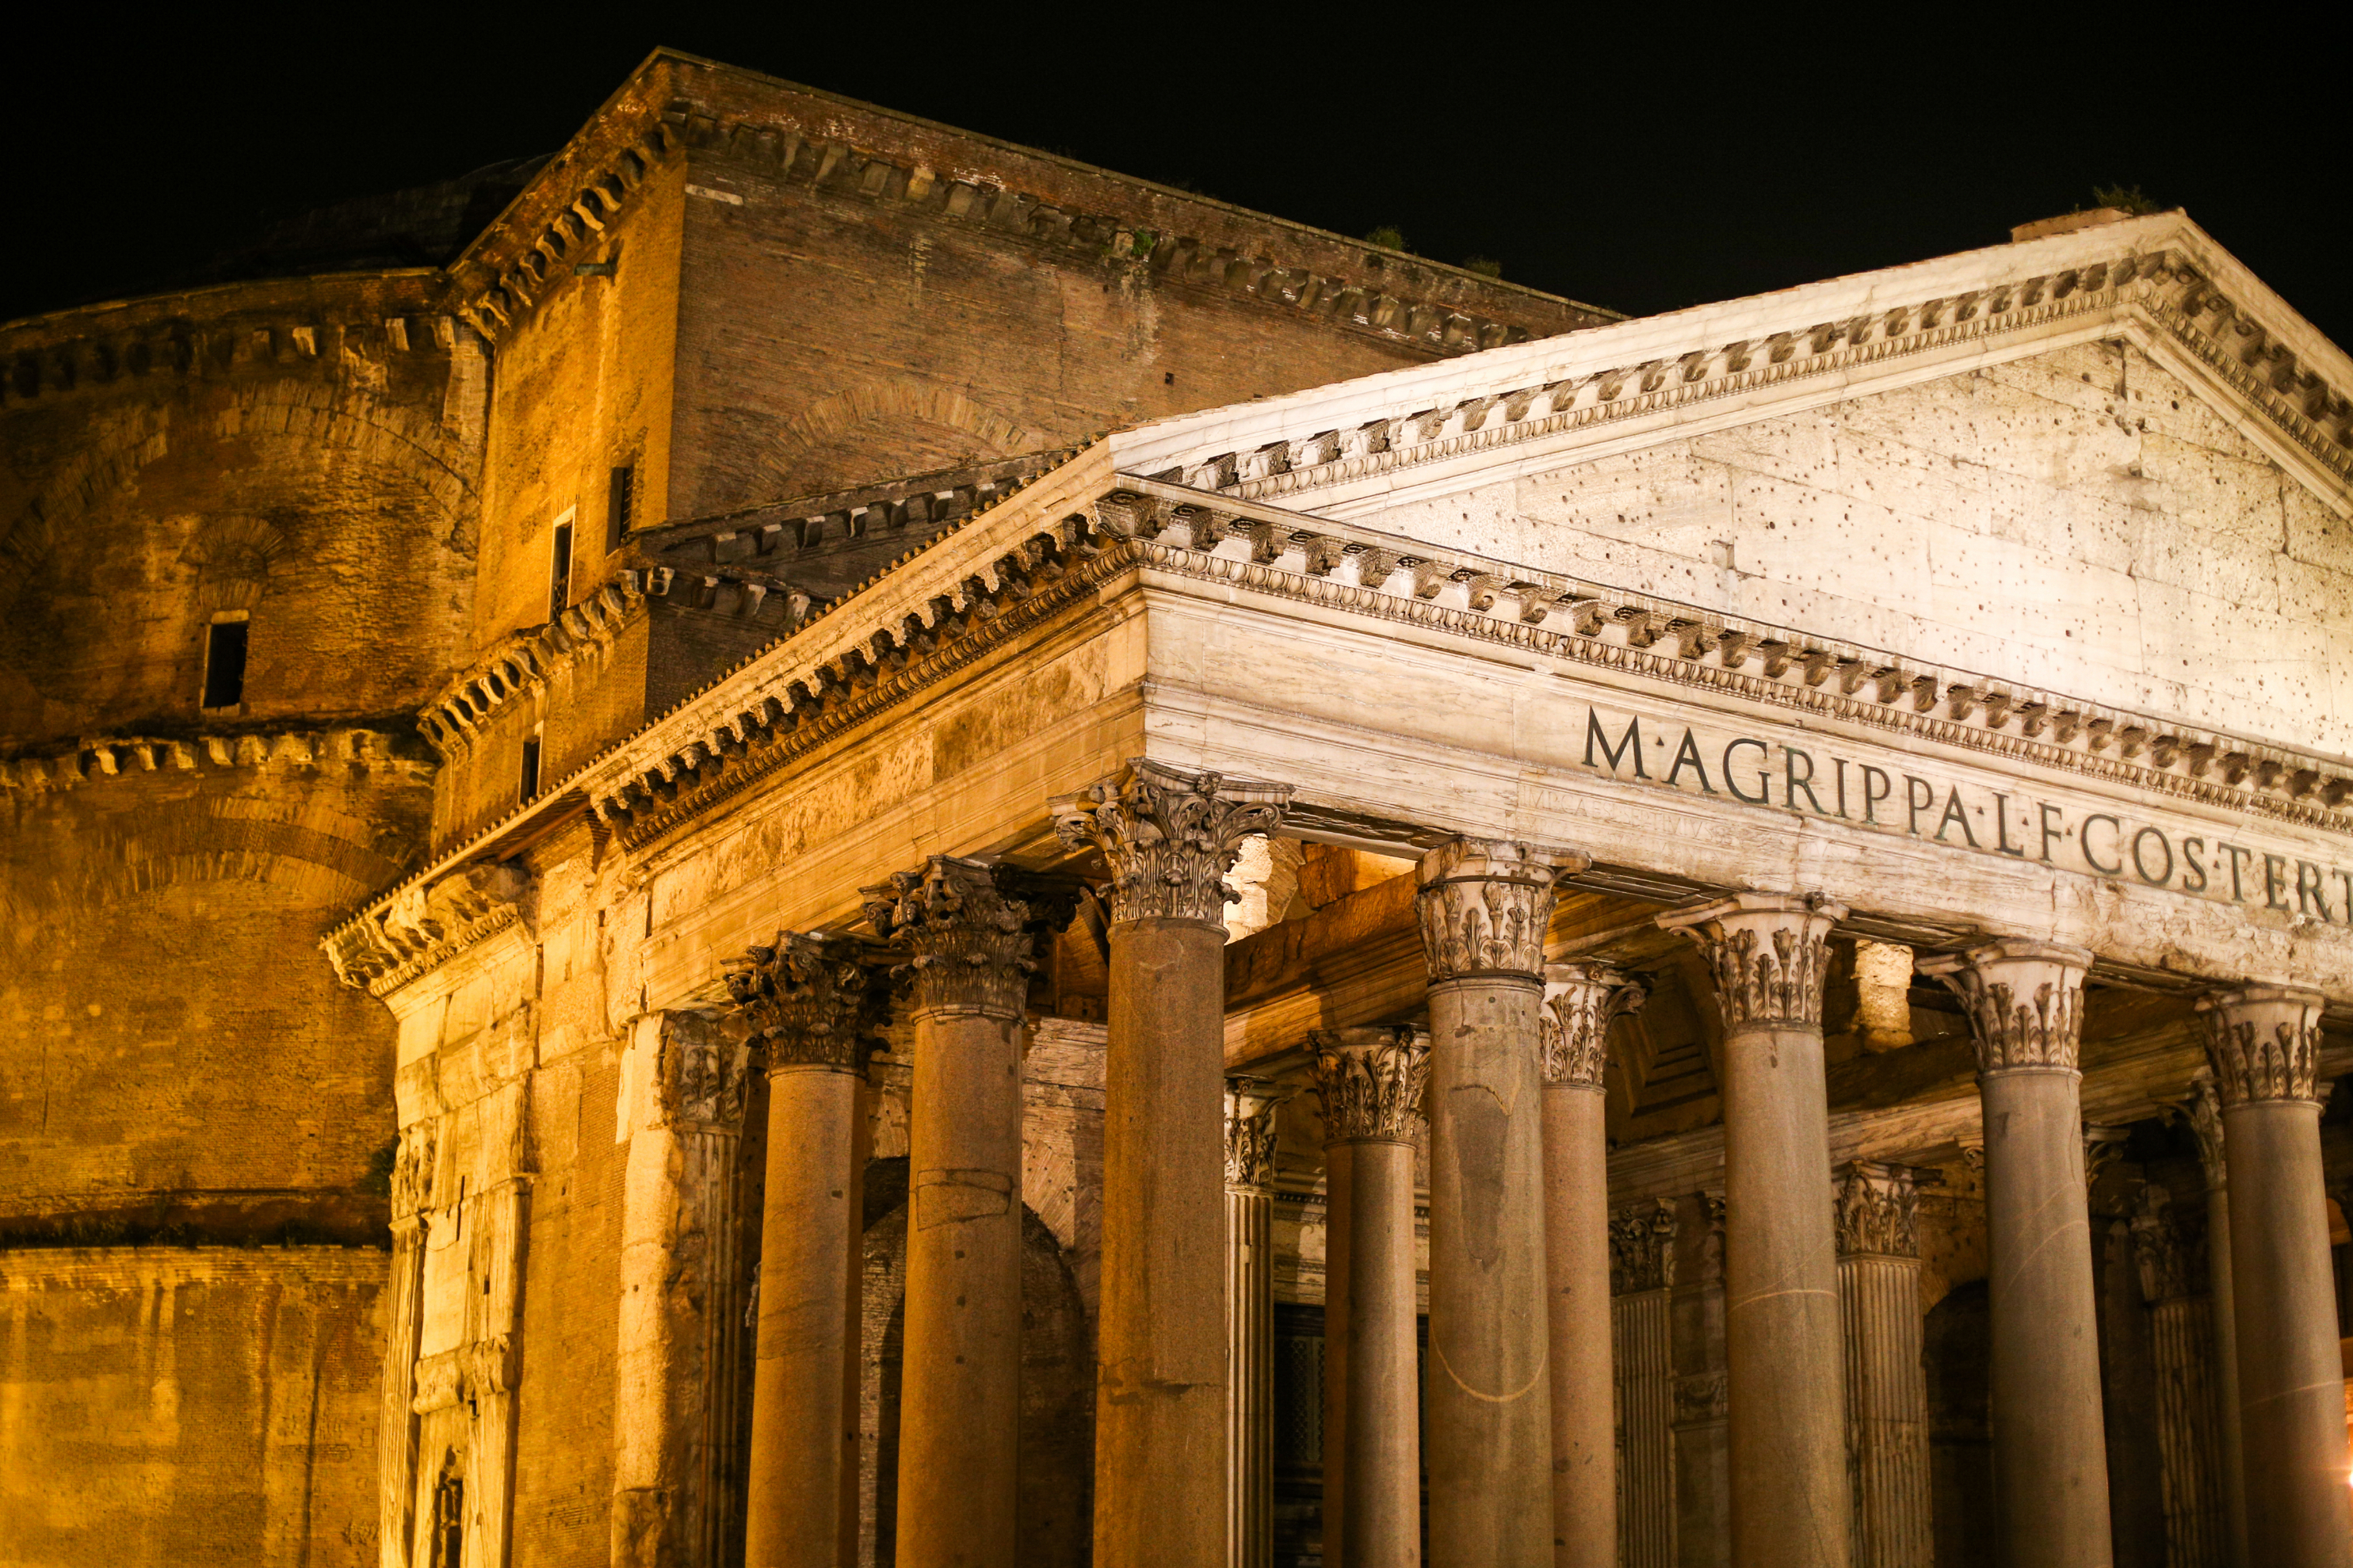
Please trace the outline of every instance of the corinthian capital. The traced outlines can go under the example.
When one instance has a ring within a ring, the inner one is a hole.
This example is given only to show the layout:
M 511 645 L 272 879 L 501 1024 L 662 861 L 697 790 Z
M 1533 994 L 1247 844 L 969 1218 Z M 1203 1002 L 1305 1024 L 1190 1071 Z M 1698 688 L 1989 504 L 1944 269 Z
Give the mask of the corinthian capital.
M 1276 831 L 1291 796 L 1289 787 L 1227 778 L 1215 773 L 1191 773 L 1137 758 L 1113 778 L 1052 803 L 1058 837 L 1069 847 L 1092 847 L 1103 854 L 1112 872 L 1111 914 L 1114 922 L 1145 919 L 1186 919 L 1222 924 L 1224 905 L 1240 899 L 1224 881 L 1249 835 Z
M 659 1015 L 658 1100 L 662 1124 L 674 1129 L 694 1127 L 729 1131 L 741 1129 L 745 1100 L 750 1053 L 739 1029 L 727 1028 L 718 1016 L 699 1011 L 680 1009 Z
M 2201 998 L 2196 1005 L 2205 1028 L 2208 1055 L 2223 1109 L 2260 1101 L 2316 1101 L 2316 1071 L 2321 1046 L 2320 1016 L 2326 999 L 2316 991 L 2264 984 Z
M 933 856 L 919 869 L 894 874 L 891 882 L 864 889 L 867 916 L 880 936 L 911 949 L 914 1008 L 936 1014 L 976 1014 L 1002 1019 L 1018 1019 L 1024 1009 L 1032 962 L 1031 910 L 1027 900 L 1008 895 L 1020 873 L 956 857 Z
M 1311 1036 L 1313 1084 L 1319 1101 L 1327 1142 L 1376 1141 L 1412 1143 L 1422 1123 L 1422 1100 L 1430 1068 L 1428 1037 L 1414 1028 L 1400 1026 L 1320 1031 Z
M 1266 1079 L 1240 1076 L 1227 1079 L 1225 1095 L 1226 1186 L 1263 1193 L 1272 1187 L 1278 1109 L 1289 1093 L 1281 1086 Z
M 1834 1182 L 1834 1217 L 1838 1253 L 1841 1256 L 1879 1256 L 1916 1258 L 1919 1253 L 1915 1177 L 1905 1167 L 1858 1162 L 1841 1168 Z
M 1921 970 L 1940 979 L 1961 998 L 1971 1018 L 1981 1074 L 2018 1069 L 2078 1070 L 2082 983 L 2093 955 L 2084 949 L 2032 941 L 2004 939 L 1959 954 L 1935 958 L 1920 965 Z
M 1820 1026 L 1830 931 L 1847 912 L 1845 907 L 1817 894 L 1744 892 L 1715 903 L 1659 917 L 1661 928 L 1683 932 L 1698 945 L 1711 970 L 1725 1028 Z
M 757 1042 L 763 1042 L 769 1073 L 802 1068 L 861 1072 L 869 1045 L 886 1008 L 887 977 L 863 944 L 849 940 L 782 931 L 771 946 L 750 948 L 744 957 L 730 962 L 726 980 L 733 1011 Z
M 1540 1019 L 1541 1063 L 1546 1082 L 1601 1089 L 1608 1058 L 1608 1029 L 1614 1017 L 1638 1010 L 1647 999 L 1647 989 L 1610 964 L 1582 959 L 1546 966 L 1545 1005 Z
M 1579 853 L 1518 841 L 1459 838 L 1429 852 L 1419 860 L 1418 905 L 1430 977 L 1433 983 L 1480 975 L 1509 974 L 1542 979 L 1545 943 L 1559 874 L 1584 869 L 1590 858 Z
M 1611 1289 L 1613 1296 L 1672 1287 L 1674 1280 L 1674 1243 L 1678 1227 L 1675 1207 L 1666 1200 L 1650 1200 L 1623 1207 L 1611 1215 L 1609 1229 Z

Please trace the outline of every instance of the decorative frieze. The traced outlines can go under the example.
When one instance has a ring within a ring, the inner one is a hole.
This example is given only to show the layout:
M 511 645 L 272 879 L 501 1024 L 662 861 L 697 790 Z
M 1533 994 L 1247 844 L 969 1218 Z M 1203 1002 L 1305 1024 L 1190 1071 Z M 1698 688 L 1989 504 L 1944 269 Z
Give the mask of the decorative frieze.
M 1430 1066 L 1428 1036 L 1409 1026 L 1324 1030 L 1311 1036 L 1313 1085 L 1318 1100 L 1327 1142 L 1377 1141 L 1409 1143 L 1416 1142 L 1424 1125 L 1422 1104 Z
M 1029 976 L 1038 967 L 1032 958 L 1032 912 L 1027 900 L 1008 895 L 1018 871 L 957 857 L 932 856 L 919 870 L 895 873 L 890 882 L 863 889 L 866 913 L 880 937 L 913 949 L 911 973 L 915 1011 L 944 1015 L 976 1014 L 1008 1019 L 1018 1019 L 1024 1010 Z
M 1269 1193 L 1273 1183 L 1278 1110 L 1289 1091 L 1269 1080 L 1239 1075 L 1226 1079 L 1224 1118 L 1226 1184 L 1229 1189 Z
M 1958 954 L 1942 956 L 1922 963 L 1922 971 L 1943 980 L 1962 1000 L 1972 1021 L 1980 1073 L 2023 1069 L 2077 1071 L 2083 980 L 2093 956 L 2082 948 L 2007 938 Z
M 1459 838 L 1424 854 L 1419 865 L 1418 907 L 1430 982 L 1503 974 L 1541 979 L 1544 970 L 1544 943 L 1554 904 L 1557 876 L 1584 869 L 1590 858 L 1577 852 L 1518 841 Z
M 1675 1206 L 1665 1200 L 1651 1200 L 1622 1207 L 1613 1214 L 1609 1229 L 1612 1296 L 1672 1288 L 1674 1281 L 1674 1245 L 1678 1230 Z
M 1228 778 L 1214 773 L 1188 773 L 1135 758 L 1115 777 L 1053 803 L 1057 833 L 1067 846 L 1093 847 L 1104 857 L 1112 874 L 1111 910 L 1113 921 L 1150 919 L 1196 920 L 1222 925 L 1224 906 L 1240 897 L 1224 880 L 1249 834 L 1275 832 L 1292 792 L 1285 786 Z
M 2326 999 L 2319 992 L 2267 984 L 2201 998 L 2196 1006 L 2205 1030 L 2208 1057 L 2223 1109 L 2255 1101 L 2316 1101 L 2316 1074 L 2321 1045 L 2320 1016 Z
M 1841 1256 L 1874 1256 L 1915 1258 L 1919 1256 L 1916 1193 L 1913 1172 L 1901 1166 L 1858 1162 L 1844 1166 L 1834 1180 L 1834 1215 L 1838 1254 Z
M 1683 932 L 1699 946 L 1713 973 L 1718 1005 L 1726 1031 L 1746 1028 L 1820 1027 L 1830 931 L 1848 913 L 1844 906 L 1816 894 L 1742 893 L 1705 906 L 1661 917 L 1662 928 Z
M 729 962 L 726 983 L 733 1008 L 764 1050 L 768 1073 L 803 1067 L 861 1072 L 887 1006 L 888 973 L 876 953 L 853 940 L 780 931 L 774 945 L 748 949 L 744 956 Z
M 1546 1082 L 1601 1089 L 1608 1059 L 1608 1032 L 1613 1018 L 1639 1010 L 1647 999 L 1648 988 L 1615 967 L 1599 961 L 1580 960 L 1546 966 L 1545 1004 L 1540 1018 L 1540 1060 Z

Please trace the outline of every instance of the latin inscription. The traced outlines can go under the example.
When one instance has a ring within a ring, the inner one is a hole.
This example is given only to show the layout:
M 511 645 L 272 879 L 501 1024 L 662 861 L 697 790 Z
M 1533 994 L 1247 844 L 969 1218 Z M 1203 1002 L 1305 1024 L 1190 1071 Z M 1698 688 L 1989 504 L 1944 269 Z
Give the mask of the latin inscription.
M 1705 736 L 1689 726 L 1659 722 L 1649 715 L 1583 706 L 1582 763 L 1616 778 L 1763 808 L 1790 810 L 1936 843 L 2334 923 L 2353 923 L 2353 868 L 2285 854 L 2209 830 L 2192 831 L 2115 812 L 2081 812 L 2013 791 L 1922 775 L 1894 764 L 1856 761 L 1823 746 L 1802 746 L 1746 736 Z

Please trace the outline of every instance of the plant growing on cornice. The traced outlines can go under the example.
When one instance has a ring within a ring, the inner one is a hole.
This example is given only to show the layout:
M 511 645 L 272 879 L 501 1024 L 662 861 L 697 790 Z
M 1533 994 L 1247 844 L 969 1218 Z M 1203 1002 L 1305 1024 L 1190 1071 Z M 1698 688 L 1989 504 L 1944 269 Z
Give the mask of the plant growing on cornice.
M 1408 239 L 1399 228 L 1393 225 L 1380 225 L 1371 229 L 1363 237 L 1366 243 L 1374 247 L 1412 255 Z
M 1474 254 L 1465 258 L 1461 265 L 1465 270 L 1493 279 L 1501 279 L 1504 270 L 1502 262 L 1482 255 Z
M 2133 216 L 2149 216 L 2163 210 L 2159 202 L 2146 195 L 2137 184 L 2132 185 L 2114 184 L 2094 186 L 2092 195 L 2094 207 L 2114 208 Z

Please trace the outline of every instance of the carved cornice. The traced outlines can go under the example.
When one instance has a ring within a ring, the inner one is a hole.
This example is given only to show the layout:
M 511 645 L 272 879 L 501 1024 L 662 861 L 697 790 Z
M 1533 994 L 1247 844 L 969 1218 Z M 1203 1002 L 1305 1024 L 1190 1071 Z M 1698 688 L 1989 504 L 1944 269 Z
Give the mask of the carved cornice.
M 360 773 L 388 772 L 417 783 L 430 779 L 434 766 L 408 735 L 367 728 L 204 733 L 164 738 L 121 736 L 82 740 L 69 749 L 0 757 L 0 790 L 16 789 L 29 795 L 67 790 L 152 773 L 198 773 L 214 770 L 260 770 L 342 767 Z
M 1940 956 L 1919 963 L 1920 971 L 1940 979 L 1960 997 L 1971 1018 L 1981 1075 L 2017 1069 L 2078 1071 L 2083 978 L 2094 956 L 2083 949 L 2031 941 L 2003 940 L 1959 954 Z
M 531 879 L 521 868 L 510 865 L 479 864 L 461 868 L 432 880 L 413 882 L 372 910 L 330 932 L 321 942 L 343 984 L 381 997 L 477 943 L 520 922 Z
M 1841 1256 L 1873 1256 L 1915 1258 L 1919 1256 L 1916 1194 L 1913 1173 L 1906 1167 L 1856 1162 L 1844 1167 L 1835 1178 L 1833 1209 L 1838 1253 Z
M 1678 1226 L 1674 1205 L 1662 1199 L 1630 1205 L 1613 1213 L 1609 1226 L 1610 1274 L 1612 1296 L 1672 1288 L 1674 1283 L 1674 1246 Z
M 496 1334 L 421 1359 L 415 1363 L 410 1407 L 413 1414 L 424 1415 L 462 1404 L 473 1405 L 484 1397 L 507 1394 L 512 1386 L 512 1348 L 510 1335 Z
M 1557 877 L 1587 868 L 1590 858 L 1576 851 L 1517 841 L 1460 838 L 1427 852 L 1419 862 L 1417 905 L 1430 978 L 1433 984 L 1465 978 L 1507 975 L 1540 980 L 1544 972 L 1544 942 L 1553 909 Z
M 1598 1089 L 1603 1087 L 1609 1050 L 1608 1031 L 1613 1018 L 1639 1010 L 1647 1000 L 1648 989 L 1613 966 L 1598 961 L 1582 960 L 1546 966 L 1545 1004 L 1540 1018 L 1540 1058 L 1546 1082 Z
M 1846 907 L 1815 894 L 1741 893 L 1708 905 L 1659 917 L 1661 928 L 1683 933 L 1697 944 L 1710 967 L 1725 1028 L 1820 1028 L 1830 931 L 1847 914 Z
M 883 940 L 910 948 L 914 1011 L 943 1016 L 976 1015 L 1017 1021 L 1023 1014 L 1033 963 L 1032 910 L 1025 900 L 1009 896 L 1013 869 L 950 856 L 932 856 L 920 869 L 895 873 L 890 882 L 863 889 L 867 917 Z
M 1189 773 L 1135 758 L 1116 777 L 1053 802 L 1056 833 L 1068 847 L 1091 847 L 1103 854 L 1112 871 L 1110 906 L 1113 921 L 1173 918 L 1222 924 L 1224 906 L 1240 897 L 1222 879 L 1231 869 L 1248 835 L 1276 832 L 1292 792 L 1287 786 Z
M 1427 388 L 1408 381 L 1394 411 L 1340 430 L 1327 428 L 1241 450 L 1190 453 L 1154 476 L 1250 500 L 1296 495 L 1489 450 L 1830 378 L 2019 334 L 2124 316 L 2194 359 L 2257 408 L 2279 435 L 2338 479 L 2353 479 L 2353 403 L 2241 304 L 2226 297 L 2200 261 L 2179 244 L 2139 251 L 2122 242 L 2089 263 L 2022 276 L 1829 321 L 1791 321 L 1779 331 L 1743 323 L 1748 335 L 1647 360 L 1580 371 L 1546 382 L 1430 401 Z M 1328 425 L 1329 410 L 1310 408 L 1301 422 Z M 1789 309 L 1802 313 L 1820 307 L 1800 298 Z M 1605 353 L 1606 329 L 1588 354 Z M 1655 353 L 1662 345 L 1643 333 L 1644 345 Z M 2068 248 L 2099 247 L 2091 238 Z
M 2144 1302 L 2154 1305 L 2195 1295 L 2204 1287 L 2203 1236 L 2193 1235 L 2172 1212 L 2169 1192 L 2153 1182 L 2143 1184 L 2129 1224 Z
M 1413 1143 L 1423 1128 L 1423 1099 L 1430 1069 L 1428 1036 L 1407 1026 L 1319 1031 L 1310 1037 L 1311 1068 L 1327 1143 L 1366 1141 Z
M 1273 1184 L 1279 1107 L 1289 1092 L 1281 1086 L 1265 1079 L 1245 1077 L 1229 1077 L 1225 1089 L 1225 1180 L 1228 1189 L 1260 1194 L 1270 1193 Z
M 2320 1016 L 2326 999 L 2319 992 L 2267 984 L 2200 998 L 2196 1007 L 2205 1030 L 2208 1058 L 2224 1111 L 2243 1104 L 2270 1101 L 2318 1102 L 2316 1075 L 2322 1041 Z
M 750 948 L 743 957 L 728 961 L 725 980 L 733 1009 L 764 1052 L 768 1073 L 801 1068 L 862 1073 L 887 1010 L 889 976 L 877 953 L 854 940 L 781 931 L 772 945 Z
M 661 1015 L 657 1079 L 662 1125 L 674 1130 L 742 1131 L 751 1051 L 738 1030 L 724 1029 L 718 1016 L 691 1010 L 670 1011 Z

